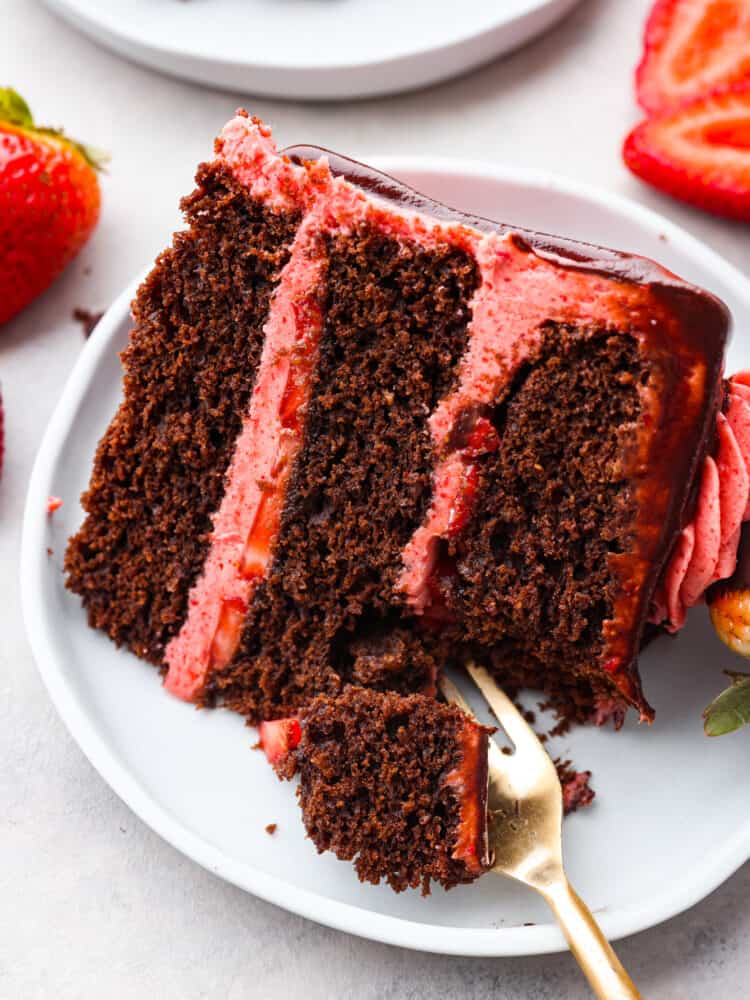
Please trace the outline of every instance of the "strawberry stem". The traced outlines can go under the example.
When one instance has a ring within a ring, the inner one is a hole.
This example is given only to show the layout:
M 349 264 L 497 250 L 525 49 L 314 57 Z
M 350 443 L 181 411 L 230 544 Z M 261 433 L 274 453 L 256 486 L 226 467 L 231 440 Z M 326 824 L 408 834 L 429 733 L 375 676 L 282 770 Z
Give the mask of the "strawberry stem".
M 30 108 L 24 99 L 12 87 L 0 88 L 0 120 L 25 128 L 33 128 L 33 118 Z
M 61 141 L 76 151 L 94 170 L 102 172 L 110 158 L 107 153 L 93 146 L 81 143 L 65 135 L 63 130 L 35 125 L 32 113 L 26 101 L 11 87 L 0 87 L 0 122 L 6 122 L 27 131 L 38 135 L 50 137 Z

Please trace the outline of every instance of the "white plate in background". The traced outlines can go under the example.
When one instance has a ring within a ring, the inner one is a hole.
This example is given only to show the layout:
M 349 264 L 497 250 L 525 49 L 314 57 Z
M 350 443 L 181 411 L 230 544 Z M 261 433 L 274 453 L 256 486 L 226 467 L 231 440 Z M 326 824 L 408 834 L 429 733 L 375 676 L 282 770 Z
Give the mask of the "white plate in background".
M 472 0 L 461 5 L 454 0 L 182 0 L 45 0 L 48 6 L 86 34 L 122 55 L 161 71 L 211 86 L 263 96 L 302 99 L 347 99 L 395 93 L 432 84 L 479 66 L 525 43 L 563 17 L 579 0 Z
M 140 818 L 181 851 L 221 877 L 283 907 L 336 928 L 384 942 L 434 952 L 469 955 L 521 955 L 563 950 L 565 942 L 542 902 L 532 892 L 493 876 L 446 893 L 437 888 L 429 899 L 359 884 L 351 865 L 317 853 L 305 836 L 291 786 L 277 781 L 262 754 L 250 750 L 256 738 L 239 717 L 223 710 L 198 711 L 163 692 L 156 671 L 88 628 L 79 600 L 65 591 L 61 566 L 66 539 L 82 520 L 78 497 L 87 483 L 96 444 L 116 408 L 120 394 L 119 353 L 128 336 L 132 285 L 111 307 L 84 348 L 45 435 L 32 475 L 24 523 L 21 575 L 24 614 L 36 661 L 54 702 L 72 734 L 102 776 Z M 612 940 L 651 926 L 698 902 L 750 856 L 750 799 L 747 793 L 748 733 L 708 741 L 702 733 L 701 710 L 723 685 L 720 669 L 739 661 L 715 639 L 704 608 L 691 612 L 689 625 L 676 640 L 657 640 L 640 659 L 646 692 L 658 715 L 654 727 L 640 727 L 631 719 L 620 733 L 583 726 L 555 743 L 552 750 L 593 771 L 597 802 L 564 823 L 565 854 L 570 877 Z M 427 193 L 463 210 L 646 254 L 722 297 L 732 309 L 738 331 L 750 329 L 750 282 L 709 249 L 661 217 L 622 198 L 544 173 L 472 163 L 401 158 L 378 161 L 378 165 Z M 750 365 L 750 346 L 736 334 L 729 351 L 728 371 Z M 51 519 L 45 512 L 50 493 L 65 499 Z M 263 830 L 271 822 L 279 824 L 274 838 Z

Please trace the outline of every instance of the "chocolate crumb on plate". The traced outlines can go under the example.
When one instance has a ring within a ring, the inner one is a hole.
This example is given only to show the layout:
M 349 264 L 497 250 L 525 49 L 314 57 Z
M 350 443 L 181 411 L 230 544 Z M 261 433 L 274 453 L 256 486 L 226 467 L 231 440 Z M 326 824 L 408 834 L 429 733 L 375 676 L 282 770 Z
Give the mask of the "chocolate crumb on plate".
M 568 815 L 578 809 L 591 805 L 596 795 L 595 791 L 590 787 L 591 771 L 576 771 L 571 761 L 566 759 L 556 758 L 553 762 L 557 770 L 563 793 L 563 805 L 564 815 Z
M 104 311 L 92 311 L 78 307 L 73 310 L 73 320 L 81 324 L 85 339 L 87 340 L 104 314 Z

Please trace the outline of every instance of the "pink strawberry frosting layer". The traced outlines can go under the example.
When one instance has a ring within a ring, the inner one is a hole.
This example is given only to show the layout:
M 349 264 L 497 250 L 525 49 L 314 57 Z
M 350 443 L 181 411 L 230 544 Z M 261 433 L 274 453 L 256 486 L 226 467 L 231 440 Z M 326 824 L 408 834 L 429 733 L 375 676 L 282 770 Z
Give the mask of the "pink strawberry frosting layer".
M 164 657 L 168 670 L 164 685 L 173 695 L 192 701 L 203 689 L 222 610 L 230 602 L 245 609 L 269 561 L 269 551 L 248 552 L 248 538 L 263 501 L 264 485 L 273 480 L 282 451 L 288 470 L 300 445 L 299 435 L 282 425 L 281 412 L 296 346 L 314 347 L 320 330 L 310 327 L 311 309 L 301 309 L 299 304 L 316 293 L 321 265 L 313 250 L 318 214 L 310 209 L 298 231 L 272 301 L 264 331 L 264 344 L 250 407 L 237 440 L 222 502 L 214 517 L 211 545 L 201 576 L 189 594 L 187 619 L 176 637 L 168 645 Z M 297 211 L 305 205 L 307 171 L 279 159 L 269 129 L 249 118 L 238 116 L 227 125 L 222 135 L 222 158 L 251 193 L 277 211 Z M 243 572 L 243 565 L 252 555 L 260 573 L 250 576 Z
M 202 688 L 223 606 L 230 601 L 245 609 L 268 566 L 271 554 L 265 546 L 254 551 L 248 540 L 265 495 L 264 484 L 287 478 L 301 442 L 299 433 L 283 425 L 281 411 L 295 360 L 295 349 L 303 345 L 307 350 L 316 346 L 320 330 L 315 318 L 320 312 L 305 306 L 305 300 L 313 297 L 319 282 L 320 263 L 310 251 L 317 225 L 314 211 L 299 229 L 264 328 L 265 341 L 250 408 L 237 441 L 224 497 L 214 518 L 211 547 L 200 579 L 190 593 L 188 616 L 180 632 L 167 647 L 165 657 L 168 668 L 165 686 L 174 694 L 190 701 Z M 242 568 L 250 562 L 257 569 L 250 577 Z M 284 470 L 278 468 L 283 455 Z
M 687 610 L 701 601 L 707 588 L 714 582 L 731 576 L 735 568 L 742 521 L 750 520 L 750 372 L 741 372 L 730 379 L 727 412 L 717 414 L 716 441 L 715 453 L 704 460 L 694 517 L 681 532 L 654 599 L 650 620 L 675 632 L 684 625 Z

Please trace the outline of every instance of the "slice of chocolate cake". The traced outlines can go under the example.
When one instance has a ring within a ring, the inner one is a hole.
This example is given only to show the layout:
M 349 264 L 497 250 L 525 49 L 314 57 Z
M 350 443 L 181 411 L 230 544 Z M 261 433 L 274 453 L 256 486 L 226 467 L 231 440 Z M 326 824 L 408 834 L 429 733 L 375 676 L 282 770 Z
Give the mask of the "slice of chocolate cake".
M 405 696 L 350 686 L 338 697 L 317 696 L 300 717 L 260 724 L 261 745 L 281 777 L 301 776 L 297 792 L 307 833 L 319 852 L 331 850 L 342 860 L 353 861 L 360 880 L 377 884 L 384 879 L 397 891 L 421 886 L 426 896 L 433 880 L 448 888 L 473 880 L 488 870 L 487 824 L 488 736 L 491 732 L 455 707 L 421 695 Z
M 636 658 L 646 632 L 679 627 L 681 615 L 717 574 L 729 575 L 747 498 L 750 408 L 731 403 L 721 376 L 728 317 L 721 303 L 649 261 L 463 215 L 353 161 L 306 146 L 278 154 L 266 126 L 241 113 L 222 130 L 215 161 L 200 168 L 197 191 L 184 202 L 189 229 L 178 234 L 138 293 L 133 334 L 125 355 L 125 400 L 99 447 L 90 488 L 82 500 L 87 516 L 67 551 L 68 586 L 82 597 L 92 624 L 164 669 L 168 691 L 201 704 L 222 701 L 255 721 L 292 715 L 319 693 L 337 695 L 347 683 L 383 690 L 434 693 L 438 670 L 469 652 L 492 666 L 505 685 L 540 687 L 568 718 L 621 719 L 628 705 L 651 719 L 638 676 Z

